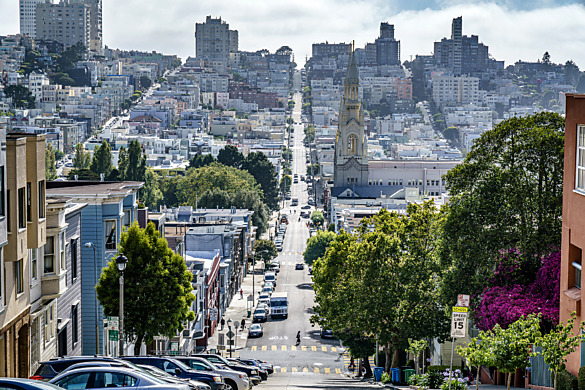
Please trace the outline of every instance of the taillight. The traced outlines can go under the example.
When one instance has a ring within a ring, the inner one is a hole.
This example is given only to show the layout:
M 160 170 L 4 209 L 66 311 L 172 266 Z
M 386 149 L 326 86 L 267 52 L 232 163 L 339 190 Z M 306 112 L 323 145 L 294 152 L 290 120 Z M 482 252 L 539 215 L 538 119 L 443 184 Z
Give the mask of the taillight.
M 33 375 L 35 376 L 31 376 L 30 379 L 35 380 L 43 380 L 44 378 L 43 376 L 37 375 Z

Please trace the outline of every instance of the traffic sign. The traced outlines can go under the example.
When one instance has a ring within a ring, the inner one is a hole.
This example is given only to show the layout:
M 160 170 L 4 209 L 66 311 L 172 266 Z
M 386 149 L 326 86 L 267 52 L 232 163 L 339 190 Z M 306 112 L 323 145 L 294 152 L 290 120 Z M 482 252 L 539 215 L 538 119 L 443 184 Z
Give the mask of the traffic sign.
M 233 331 L 229 330 L 227 333 L 228 338 L 232 339 L 235 335 Z
M 469 307 L 470 301 L 470 297 L 469 295 L 459 294 L 457 300 L 457 305 L 455 306 L 465 307 Z
M 465 313 L 469 312 L 467 307 L 461 307 L 455 306 L 453 307 L 452 308 L 452 312 Z
M 468 313 L 459 311 L 453 311 L 452 315 L 451 330 L 451 337 L 456 338 L 463 338 L 467 336 Z M 461 309 L 463 308 L 458 308 Z
M 119 331 L 117 330 L 108 330 L 109 340 L 112 341 L 119 341 Z

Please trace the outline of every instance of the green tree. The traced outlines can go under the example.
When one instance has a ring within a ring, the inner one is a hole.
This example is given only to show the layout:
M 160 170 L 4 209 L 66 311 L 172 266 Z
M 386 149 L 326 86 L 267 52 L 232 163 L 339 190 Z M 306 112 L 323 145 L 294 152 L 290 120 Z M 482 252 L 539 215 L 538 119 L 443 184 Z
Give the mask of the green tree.
M 91 156 L 89 152 L 85 150 L 83 143 L 78 143 L 75 147 L 75 152 L 72 163 L 74 168 L 81 169 L 89 168 L 91 164 Z
M 567 83 L 573 86 L 576 84 L 579 79 L 580 71 L 579 67 L 576 64 L 573 60 L 567 60 L 563 68 L 564 70 L 564 76 L 566 83 Z
M 197 168 L 209 165 L 213 162 L 215 162 L 215 158 L 210 154 L 201 155 L 199 154 L 195 156 L 190 160 L 189 168 Z
M 117 252 L 127 257 L 128 261 L 124 276 L 125 280 L 124 329 L 124 335 L 130 340 L 135 341 L 135 353 L 139 355 L 142 344 L 152 342 L 156 336 L 173 337 L 177 331 L 183 331 L 185 321 L 194 321 L 195 315 L 189 308 L 195 299 L 191 284 L 193 276 L 187 269 L 184 259 L 169 248 L 166 240 L 160 237 L 153 223 L 149 223 L 145 229 L 141 229 L 136 221 L 126 232 L 122 233 Z M 114 257 L 103 270 L 96 288 L 98 299 L 103 306 L 105 315 L 118 315 L 119 307 L 119 273 Z
M 351 331 L 342 331 L 334 333 L 342 342 L 344 346 L 348 349 L 351 356 L 355 358 L 362 359 L 363 364 L 366 371 L 364 375 L 365 378 L 372 377 L 372 371 L 369 362 L 369 357 L 376 353 L 375 346 L 375 340 L 370 337 L 364 336 L 363 333 Z M 361 372 L 358 372 L 357 377 L 361 376 Z
M 118 170 L 120 174 L 120 176 L 122 180 L 126 180 L 125 175 L 128 169 L 128 150 L 123 146 L 121 146 L 119 150 L 118 157 Z
M 500 123 L 477 139 L 463 162 L 444 175 L 451 198 L 449 204 L 442 209 L 438 251 L 443 267 L 447 270 L 443 279 L 442 289 L 445 305 L 455 301 L 457 294 L 475 294 L 485 286 L 486 274 L 492 272 L 501 249 L 518 247 L 523 255 L 522 266 L 528 271 L 539 268 L 539 259 L 553 248 L 560 245 L 562 205 L 562 187 L 564 135 L 564 119 L 558 114 L 544 112 L 530 116 L 513 118 Z
M 148 76 L 144 75 L 140 77 L 140 83 L 141 87 L 145 89 L 149 89 L 151 87 L 152 83 L 151 79 Z
M 270 261 L 278 256 L 277 248 L 273 242 L 269 240 L 260 239 L 255 241 L 254 247 L 255 259 L 260 259 L 266 263 L 269 263 Z
M 197 206 L 203 208 L 228 208 L 232 206 L 232 197 L 230 193 L 224 190 L 217 188 L 210 188 L 205 191 L 197 201 Z
M 265 204 L 272 210 L 276 210 L 278 207 L 278 181 L 275 172 L 274 166 L 268 159 L 264 153 L 258 152 L 252 152 L 242 161 L 242 168 L 248 171 L 255 179 L 263 191 Z
M 423 339 L 419 340 L 415 340 L 409 337 L 408 342 L 408 346 L 405 351 L 412 354 L 415 364 L 416 370 L 416 374 L 419 374 L 419 366 L 420 354 L 426 349 L 427 345 L 427 341 Z
M 321 226 L 324 222 L 324 217 L 322 212 L 318 210 L 316 210 L 312 212 L 310 219 L 314 226 Z
M 305 135 L 305 138 L 306 142 L 310 143 L 314 141 L 315 137 L 315 129 L 313 125 L 311 124 L 306 127 L 304 131 Z
M 305 263 L 309 264 L 309 265 L 313 264 L 316 260 L 325 255 L 325 253 L 330 244 L 335 240 L 336 236 L 335 232 L 325 231 L 318 231 L 317 234 L 311 237 L 307 241 L 307 245 L 303 256 Z
M 561 323 L 556 326 L 547 334 L 542 335 L 536 339 L 536 345 L 542 347 L 542 351 L 538 353 L 543 356 L 545 363 L 549 365 L 554 377 L 554 390 L 557 390 L 557 374 L 565 370 L 565 364 L 567 360 L 567 356 L 576 350 L 580 343 L 584 341 L 583 333 L 585 329 L 585 322 L 581 323 L 578 330 L 574 331 L 574 322 L 577 314 L 573 312 L 566 325 Z
M 294 124 L 294 119 L 292 117 L 288 117 L 286 120 L 286 123 L 290 125 Z
M 45 153 L 45 160 L 46 176 L 46 180 L 53 180 L 57 178 L 57 175 L 55 163 L 55 155 L 54 150 L 52 144 L 48 141 Z
M 477 374 L 476 378 L 480 378 L 480 370 L 483 365 L 490 367 L 494 365 L 493 361 L 494 359 L 490 349 L 489 343 L 492 338 L 485 336 L 482 330 L 480 333 L 480 337 L 474 337 L 466 347 L 457 346 L 457 353 L 465 358 L 470 369 L 477 367 Z M 479 379 L 476 382 L 476 390 L 479 390 Z
M 319 164 L 311 164 L 313 165 L 308 165 L 306 169 L 306 173 L 308 176 L 319 175 Z
M 17 108 L 26 109 L 30 109 L 35 108 L 35 99 L 34 97 L 28 88 L 22 85 L 11 85 L 4 88 L 4 93 L 6 97 L 12 99 L 12 104 Z
M 249 190 L 239 190 L 234 193 L 232 197 L 232 202 L 235 208 L 253 210 L 252 221 L 253 225 L 257 227 L 257 237 L 259 237 L 268 229 L 269 210 L 262 200 L 261 194 L 261 190 L 247 189 Z
M 219 151 L 217 159 L 218 162 L 227 166 L 238 168 L 240 167 L 245 157 L 238 151 L 237 147 L 231 145 L 227 145 Z
M 69 173 L 67 177 L 70 181 L 76 180 L 76 176 L 78 180 L 83 180 L 96 181 L 100 180 L 100 176 L 92 171 L 88 168 L 83 168 L 81 169 L 72 169 Z
M 159 177 L 151 169 L 147 169 L 145 175 L 144 184 L 140 192 L 141 196 L 141 200 L 145 205 L 151 209 L 158 210 L 158 207 L 162 204 L 163 200 L 163 193 L 160 188 Z
M 579 93 L 585 93 L 585 74 L 581 74 L 581 75 L 578 80 L 576 88 L 576 91 Z
M 62 160 L 65 155 L 65 153 L 58 149 L 53 149 L 54 154 L 55 156 L 55 160 L 57 161 Z
M 281 179 L 279 187 L 281 192 L 289 192 L 292 184 L 292 180 L 290 176 L 288 175 L 286 175 L 281 178 Z
M 131 140 L 129 144 L 127 155 L 127 166 L 126 170 L 123 174 L 124 180 L 137 181 L 145 181 L 146 165 L 146 157 L 138 140 Z
M 106 176 L 108 176 L 113 168 L 112 162 L 112 158 L 111 149 L 109 143 L 105 140 L 103 140 L 101 145 L 95 148 L 92 161 L 90 166 L 90 170 L 99 175 L 103 173 Z

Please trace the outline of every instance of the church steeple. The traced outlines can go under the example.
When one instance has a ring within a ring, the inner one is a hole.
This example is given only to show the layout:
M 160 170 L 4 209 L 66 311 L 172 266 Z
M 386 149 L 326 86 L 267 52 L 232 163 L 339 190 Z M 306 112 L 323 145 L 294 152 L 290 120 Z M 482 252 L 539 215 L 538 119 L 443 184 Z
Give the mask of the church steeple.
M 350 44 L 349 51 L 349 60 L 344 83 L 345 91 L 345 99 L 347 100 L 358 101 L 359 77 L 359 73 L 355 58 L 355 49 L 354 44 Z

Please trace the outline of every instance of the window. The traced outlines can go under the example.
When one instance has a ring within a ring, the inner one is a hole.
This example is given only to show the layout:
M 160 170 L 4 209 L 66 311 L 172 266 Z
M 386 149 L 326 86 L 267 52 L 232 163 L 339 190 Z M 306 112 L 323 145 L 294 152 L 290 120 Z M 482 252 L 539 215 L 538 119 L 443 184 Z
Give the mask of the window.
M 78 330 L 79 326 L 79 322 L 78 318 L 79 312 L 79 304 L 78 304 L 71 306 L 71 311 L 72 341 L 73 344 L 77 343 L 79 339 L 79 334 Z
M 38 262 L 37 260 L 38 250 L 35 248 L 29 250 L 29 255 L 31 266 L 31 282 L 37 280 L 38 266 Z
M 54 384 L 56 384 L 61 387 L 68 390 L 77 390 L 86 389 L 90 377 L 93 373 L 81 373 L 77 374 L 67 375 Z
M 55 250 L 54 246 L 55 236 L 48 236 L 46 239 L 46 243 L 44 247 L 44 274 L 50 274 L 55 272 L 54 263 L 54 254 Z
M 119 387 L 135 386 L 137 379 L 131 376 L 122 373 L 114 372 L 97 372 L 95 375 L 94 384 L 93 388 Z
M 71 279 L 73 284 L 76 280 L 77 278 L 78 260 L 78 239 L 73 239 L 70 244 L 71 266 L 71 272 L 72 274 Z
M 106 220 L 105 223 L 105 249 L 108 250 L 116 250 L 116 220 Z
M 357 153 L 357 137 L 353 134 L 351 134 L 348 138 L 348 155 L 356 155 Z
M 131 214 L 132 210 L 130 209 L 126 209 L 124 212 L 123 220 L 123 224 L 124 228 L 129 228 L 131 224 Z
M 44 316 L 45 320 L 44 325 L 44 330 L 45 342 L 48 342 L 53 339 L 55 335 L 54 322 L 54 310 L 55 306 L 53 305 L 49 305 L 45 311 Z
M 39 190 L 38 192 L 39 202 L 38 200 L 39 206 L 39 218 L 45 218 L 45 181 L 43 180 L 38 183 Z
M 31 183 L 29 182 L 27 183 L 26 206 L 27 222 L 32 222 L 31 202 L 32 194 L 31 187 Z
M 579 125 L 577 128 L 577 137 L 576 170 L 576 174 L 575 187 L 580 190 L 585 191 L 585 125 Z
M 5 206 L 4 208 L 5 200 L 5 194 L 6 190 L 4 184 L 4 166 L 0 166 L 0 216 L 5 216 Z
M 62 272 L 66 269 L 65 252 L 65 233 L 61 232 L 59 236 L 59 249 L 60 249 L 59 253 L 60 263 L 60 268 Z
M 15 268 L 16 286 L 16 290 L 17 294 L 23 292 L 24 290 L 24 284 L 23 265 L 23 261 L 24 260 L 20 259 L 19 260 L 15 262 Z
M 18 213 L 19 229 L 23 229 L 26 228 L 25 202 L 25 191 L 24 187 L 19 189 L 18 190 Z

